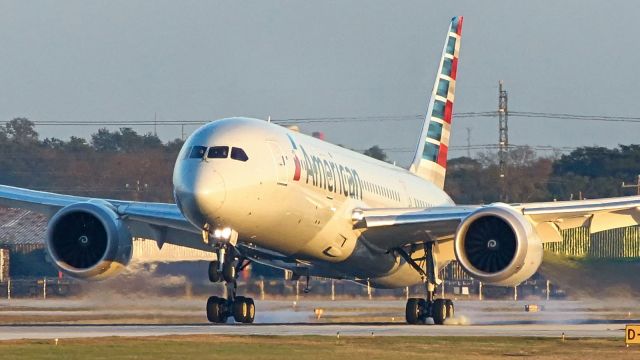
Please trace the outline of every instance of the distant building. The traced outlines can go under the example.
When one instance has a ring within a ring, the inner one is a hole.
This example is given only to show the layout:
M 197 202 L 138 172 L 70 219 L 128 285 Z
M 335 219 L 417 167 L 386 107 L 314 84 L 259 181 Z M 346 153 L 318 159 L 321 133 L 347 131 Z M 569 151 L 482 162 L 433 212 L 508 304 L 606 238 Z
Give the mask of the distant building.
M 12 252 L 16 252 L 27 253 L 37 249 L 42 249 L 45 245 L 46 227 L 48 220 L 44 215 L 22 209 L 0 208 L 0 247 L 8 249 Z

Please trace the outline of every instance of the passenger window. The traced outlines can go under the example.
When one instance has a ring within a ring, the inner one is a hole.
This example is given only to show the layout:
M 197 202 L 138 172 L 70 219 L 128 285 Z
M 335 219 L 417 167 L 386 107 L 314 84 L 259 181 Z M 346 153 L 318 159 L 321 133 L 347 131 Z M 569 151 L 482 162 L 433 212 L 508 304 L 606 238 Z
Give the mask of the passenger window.
M 200 159 L 204 158 L 207 148 L 203 146 L 194 146 L 191 150 L 189 157 L 190 158 L 200 158 Z
M 240 148 L 233 147 L 231 151 L 231 158 L 235 160 L 243 161 L 243 162 L 248 160 L 249 159 L 244 150 Z
M 210 148 L 208 154 L 207 158 L 227 158 L 229 150 L 228 146 L 216 146 Z

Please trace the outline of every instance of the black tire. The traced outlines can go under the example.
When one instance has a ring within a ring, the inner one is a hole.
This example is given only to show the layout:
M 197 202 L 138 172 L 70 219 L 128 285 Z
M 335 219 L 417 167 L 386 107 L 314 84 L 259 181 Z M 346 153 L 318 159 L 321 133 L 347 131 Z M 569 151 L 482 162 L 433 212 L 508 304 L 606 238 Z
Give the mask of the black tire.
M 241 296 L 236 296 L 233 303 L 232 313 L 234 318 L 236 322 L 244 323 L 246 318 L 248 315 L 248 308 L 247 303 L 245 297 Z
M 223 267 L 222 276 L 225 281 L 229 283 L 231 283 L 235 281 L 236 275 L 236 263 L 238 263 L 234 260 L 232 261 L 226 261 Z
M 227 302 L 228 301 L 223 298 L 218 298 L 218 305 L 220 310 L 219 317 L 219 322 L 222 323 L 226 323 L 228 318 L 230 315 Z
M 419 302 L 420 299 L 415 298 L 411 298 L 407 300 L 406 307 L 406 313 L 405 311 L 406 319 L 407 324 L 418 324 L 420 321 L 421 314 Z
M 419 298 L 418 301 L 420 313 L 419 317 L 419 321 L 421 324 L 425 324 L 430 310 L 428 302 L 423 298 Z
M 208 298 L 206 308 L 207 318 L 210 322 L 215 323 L 220 323 L 221 317 L 222 312 L 220 298 L 216 296 L 212 296 Z
M 446 301 L 443 299 L 437 299 L 433 302 L 431 310 L 431 315 L 436 325 L 440 325 L 444 324 L 444 320 L 446 319 L 447 311 Z
M 245 301 L 247 304 L 248 312 L 243 322 L 246 323 L 253 323 L 255 318 L 255 304 L 253 299 L 251 298 L 246 298 Z
M 216 283 L 221 281 L 222 277 L 221 273 L 219 271 L 219 262 L 216 260 L 209 262 L 208 275 L 209 279 L 212 283 Z
M 446 306 L 446 318 L 453 318 L 455 315 L 455 310 L 453 301 L 449 299 L 447 299 L 445 300 Z

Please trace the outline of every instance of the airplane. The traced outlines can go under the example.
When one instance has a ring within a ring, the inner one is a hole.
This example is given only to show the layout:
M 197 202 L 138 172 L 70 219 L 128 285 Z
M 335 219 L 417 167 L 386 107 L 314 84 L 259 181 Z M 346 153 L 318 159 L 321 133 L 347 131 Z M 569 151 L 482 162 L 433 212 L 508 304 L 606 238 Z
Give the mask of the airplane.
M 500 203 L 464 206 L 456 205 L 443 189 L 445 178 L 463 17 L 454 17 L 450 23 L 425 118 L 411 166 L 404 169 L 263 120 L 238 117 L 213 121 L 196 130 L 185 142 L 176 160 L 173 175 L 174 204 L 111 200 L 50 193 L 0 185 L 0 205 L 29 209 L 49 216 L 46 239 L 47 253 L 59 270 L 75 278 L 97 280 L 113 277 L 128 265 L 132 257 L 132 237 L 152 239 L 161 247 L 166 243 L 213 252 L 217 259 L 209 263 L 208 276 L 211 282 L 224 282 L 229 291 L 227 299 L 211 295 L 206 304 L 207 319 L 213 323 L 225 323 L 231 317 L 238 323 L 252 323 L 256 317 L 254 300 L 237 294 L 236 278 L 251 261 L 283 269 L 294 277 L 319 277 L 349 280 L 379 288 L 401 288 L 417 284 L 425 284 L 425 297 L 407 299 L 405 317 L 408 324 L 444 323 L 455 314 L 453 301 L 436 297 L 440 269 L 456 259 L 467 273 L 486 284 L 513 286 L 527 279 L 537 271 L 543 259 L 543 243 L 563 241 L 559 230 L 583 226 L 594 232 L 640 224 L 640 196 L 586 200 L 512 204 Z

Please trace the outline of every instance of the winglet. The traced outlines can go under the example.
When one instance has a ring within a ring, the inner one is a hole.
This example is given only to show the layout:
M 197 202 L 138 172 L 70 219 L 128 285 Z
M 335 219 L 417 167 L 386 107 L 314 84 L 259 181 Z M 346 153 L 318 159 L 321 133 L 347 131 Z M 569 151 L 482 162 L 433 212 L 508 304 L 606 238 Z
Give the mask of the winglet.
M 445 177 L 454 99 L 462 28 L 463 16 L 452 18 L 445 42 L 438 70 L 433 89 L 428 105 L 426 116 L 416 151 L 410 169 L 415 174 L 432 182 L 443 189 Z

